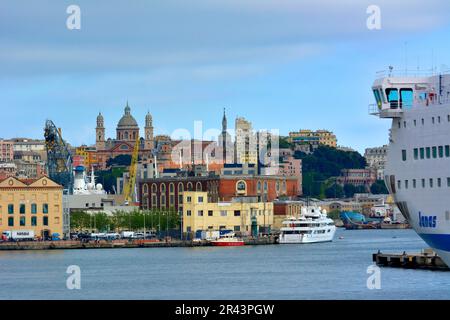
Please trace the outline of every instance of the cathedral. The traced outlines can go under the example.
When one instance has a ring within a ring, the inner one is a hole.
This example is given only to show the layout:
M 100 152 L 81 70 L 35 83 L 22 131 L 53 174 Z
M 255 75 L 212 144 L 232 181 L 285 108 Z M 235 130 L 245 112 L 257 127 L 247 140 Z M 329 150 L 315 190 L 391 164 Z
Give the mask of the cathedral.
M 145 118 L 144 137 L 140 137 L 140 129 L 137 122 L 131 113 L 131 109 L 127 103 L 127 104 L 124 110 L 124 114 L 117 124 L 115 139 L 105 138 L 105 134 L 104 119 L 101 113 L 97 116 L 96 137 L 96 162 L 102 169 L 106 168 L 106 163 L 110 158 L 114 158 L 120 155 L 132 155 L 136 141 L 139 138 L 140 143 L 139 148 L 139 154 L 141 159 L 145 162 L 152 158 L 152 152 L 154 148 L 154 139 L 152 117 L 150 113 L 147 114 Z

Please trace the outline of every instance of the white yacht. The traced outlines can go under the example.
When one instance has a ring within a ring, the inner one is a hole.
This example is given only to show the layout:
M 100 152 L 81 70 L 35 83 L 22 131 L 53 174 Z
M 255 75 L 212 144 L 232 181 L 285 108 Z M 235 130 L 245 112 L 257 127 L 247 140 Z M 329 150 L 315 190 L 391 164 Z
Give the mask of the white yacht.
M 329 242 L 333 240 L 336 230 L 336 228 L 333 220 L 327 217 L 326 210 L 321 210 L 321 208 L 316 206 L 307 206 L 302 208 L 300 217 L 293 217 L 289 218 L 283 222 L 283 226 L 280 231 L 279 244 L 298 244 L 322 242 Z
M 403 215 L 418 234 L 429 246 L 433 248 L 446 263 L 450 266 L 450 110 L 450 74 L 439 74 L 421 75 L 410 73 L 395 75 L 391 66 L 389 73 L 378 76 L 372 87 L 377 105 L 368 106 L 370 113 L 384 119 L 388 119 L 392 122 L 389 138 L 389 143 L 385 173 L 385 182 L 397 205 Z

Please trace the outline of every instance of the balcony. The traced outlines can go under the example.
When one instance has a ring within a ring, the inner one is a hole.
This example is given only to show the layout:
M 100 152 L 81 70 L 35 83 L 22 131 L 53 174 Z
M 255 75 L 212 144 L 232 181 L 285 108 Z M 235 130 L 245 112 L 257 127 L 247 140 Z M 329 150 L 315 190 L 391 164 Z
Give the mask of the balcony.
M 371 115 L 377 116 L 381 118 L 401 118 L 403 114 L 403 109 L 399 108 L 381 109 L 380 110 L 376 104 L 370 104 L 368 107 L 368 113 Z

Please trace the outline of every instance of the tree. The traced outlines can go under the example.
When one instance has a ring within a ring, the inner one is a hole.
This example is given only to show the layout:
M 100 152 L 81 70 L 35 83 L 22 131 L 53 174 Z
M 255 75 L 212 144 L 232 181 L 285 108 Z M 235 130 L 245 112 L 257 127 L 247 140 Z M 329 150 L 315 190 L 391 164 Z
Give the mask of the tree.
M 344 191 L 342 187 L 338 184 L 335 183 L 329 187 L 325 189 L 325 197 L 328 198 L 340 198 L 344 197 Z
M 377 180 L 376 182 L 371 185 L 370 190 L 372 194 L 387 194 L 389 193 L 387 188 L 383 180 Z
M 354 185 L 350 184 L 345 184 L 344 187 L 344 191 L 346 198 L 352 198 L 356 192 L 356 187 Z

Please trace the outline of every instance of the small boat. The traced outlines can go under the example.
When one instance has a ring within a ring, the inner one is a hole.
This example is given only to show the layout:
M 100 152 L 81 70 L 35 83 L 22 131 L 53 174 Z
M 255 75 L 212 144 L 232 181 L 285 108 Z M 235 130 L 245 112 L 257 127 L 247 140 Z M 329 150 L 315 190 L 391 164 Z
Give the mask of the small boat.
M 219 239 L 212 241 L 211 242 L 213 246 L 244 246 L 245 244 L 243 240 L 236 237 L 234 233 L 227 233 L 229 234 L 222 235 Z

